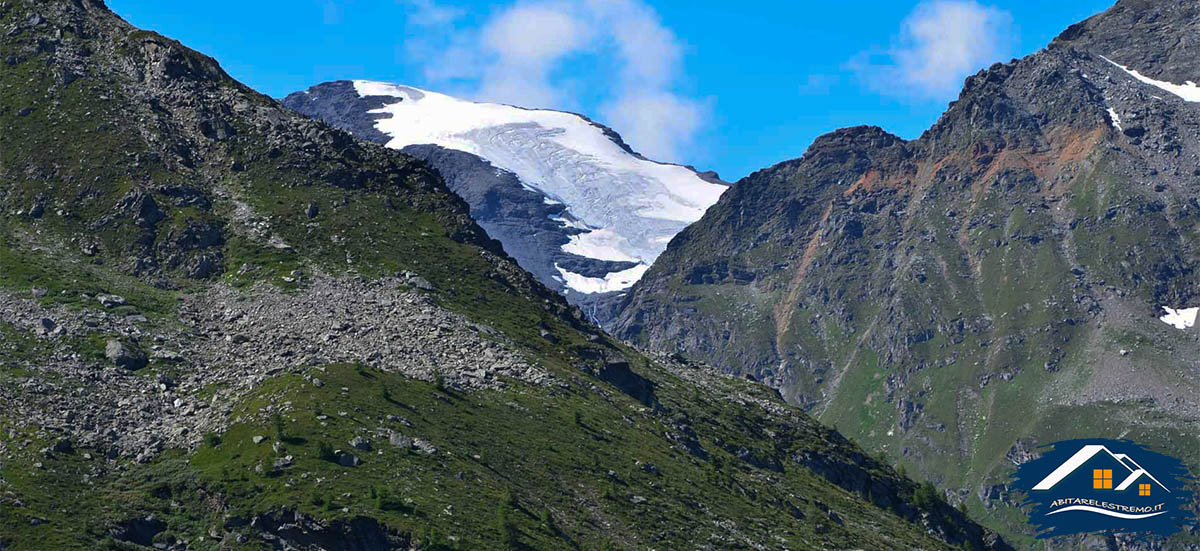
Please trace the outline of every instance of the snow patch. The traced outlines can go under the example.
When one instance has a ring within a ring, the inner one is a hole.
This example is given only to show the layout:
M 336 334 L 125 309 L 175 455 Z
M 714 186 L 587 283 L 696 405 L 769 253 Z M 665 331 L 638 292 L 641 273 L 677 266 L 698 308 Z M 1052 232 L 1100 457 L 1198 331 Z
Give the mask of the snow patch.
M 555 268 L 559 271 L 568 287 L 573 290 L 584 294 L 603 293 L 618 291 L 629 288 L 641 278 L 650 266 L 642 263 L 630 269 L 614 272 L 610 272 L 602 278 L 592 278 L 568 271 L 555 264 Z
M 1193 327 L 1197 319 L 1198 313 L 1200 313 L 1200 307 L 1187 308 L 1183 309 L 1174 309 L 1164 306 L 1162 308 L 1168 313 L 1158 318 L 1163 322 L 1173 326 L 1178 329 L 1184 330 Z
M 403 87 L 387 83 L 361 80 L 357 80 L 353 82 L 357 93 L 362 97 L 381 96 L 398 97 L 404 98 L 406 94 Z
M 626 262 L 639 262 L 638 258 L 631 256 L 625 252 L 627 239 L 612 229 L 606 228 L 592 230 L 586 233 L 572 235 L 569 242 L 562 246 L 562 250 L 567 253 L 599 260 Z
M 1099 56 L 1104 60 L 1119 68 L 1143 83 L 1151 85 L 1173 94 L 1189 102 L 1200 102 L 1200 86 L 1193 82 L 1189 81 L 1182 85 L 1150 78 L 1117 63 L 1103 56 Z
M 1118 113 L 1114 109 L 1110 107 L 1108 111 L 1112 124 L 1117 131 L 1123 131 L 1121 124 L 1121 119 Z

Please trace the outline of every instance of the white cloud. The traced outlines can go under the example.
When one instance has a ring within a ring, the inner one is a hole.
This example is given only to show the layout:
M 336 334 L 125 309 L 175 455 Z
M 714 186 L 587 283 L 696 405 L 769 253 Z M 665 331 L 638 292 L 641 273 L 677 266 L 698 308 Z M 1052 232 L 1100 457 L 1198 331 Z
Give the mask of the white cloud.
M 633 0 L 588 0 L 587 4 L 598 24 L 606 28 L 610 34 L 610 38 L 623 62 L 621 74 L 627 85 L 654 88 L 666 87 L 677 76 L 682 55 L 682 48 L 673 32 L 663 26 L 655 12 L 647 6 Z
M 505 63 L 535 66 L 547 64 L 578 48 L 587 41 L 585 36 L 589 31 L 586 24 L 556 5 L 519 5 L 506 10 L 489 22 L 483 32 L 484 47 L 498 54 Z
M 710 108 L 708 104 L 664 92 L 657 93 L 650 92 L 643 94 L 627 94 L 604 106 L 601 111 L 607 122 L 619 132 L 634 149 L 655 160 L 675 161 L 684 158 L 683 147 L 690 145 L 696 134 L 710 117 Z
M 602 27 L 609 30 L 609 37 L 621 62 L 618 88 L 614 97 L 600 108 L 600 113 L 626 140 L 634 149 L 656 160 L 678 161 L 683 158 L 683 149 L 693 144 L 695 137 L 709 118 L 709 104 L 671 92 L 671 85 L 679 77 L 683 48 L 674 33 L 663 25 L 654 11 L 636 0 L 588 0 L 587 4 Z
M 589 41 L 591 30 L 586 22 L 579 19 L 562 5 L 517 5 L 501 13 L 486 24 L 481 33 L 480 45 L 490 60 L 484 68 L 477 97 L 484 100 L 532 107 L 562 104 L 568 100 L 562 97 L 563 91 L 551 83 L 550 72 L 567 57 L 583 48 Z
M 547 0 L 543 1 L 521 1 L 504 7 L 475 28 L 455 28 L 451 25 L 458 17 L 444 17 L 438 27 L 409 40 L 408 55 L 422 62 L 425 76 L 433 86 L 476 99 L 532 107 L 578 110 L 594 107 L 605 122 L 618 131 L 631 146 L 654 159 L 676 161 L 709 119 L 709 104 L 678 94 L 675 89 L 682 77 L 683 46 L 676 35 L 662 23 L 657 13 L 640 0 Z M 428 0 L 408 0 L 422 14 L 446 9 Z M 588 98 L 598 102 L 598 106 L 581 106 L 576 92 L 586 88 Z
M 850 62 L 875 90 L 892 95 L 908 95 L 930 98 L 944 98 L 956 95 L 965 77 L 1010 54 L 1014 45 L 1012 19 L 1008 12 L 970 0 L 933 0 L 920 3 L 903 22 L 897 42 L 886 55 L 887 61 L 881 64 L 871 64 L 869 52 Z

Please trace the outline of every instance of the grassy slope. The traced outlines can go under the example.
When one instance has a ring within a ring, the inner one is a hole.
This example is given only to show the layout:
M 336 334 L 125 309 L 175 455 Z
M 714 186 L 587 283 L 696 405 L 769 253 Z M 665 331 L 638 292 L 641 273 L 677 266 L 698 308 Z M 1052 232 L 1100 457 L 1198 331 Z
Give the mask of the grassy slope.
M 103 461 L 83 459 L 82 452 L 48 459 L 37 457 L 35 444 L 2 471 L 9 489 L 26 507 L 4 509 L 3 522 L 13 550 L 51 544 L 60 549 L 91 549 L 110 523 L 153 514 L 171 526 L 162 536 L 191 540 L 196 549 L 217 548 L 219 543 L 203 538 L 210 528 L 222 526 L 230 515 L 245 518 L 279 508 L 292 508 L 328 521 L 366 516 L 380 519 L 391 529 L 462 549 L 502 546 L 509 523 L 520 545 L 539 549 L 624 547 L 687 548 L 709 543 L 722 547 L 737 545 L 744 534 L 775 548 L 941 548 L 910 525 L 804 469 L 789 466 L 783 474 L 753 468 L 716 446 L 713 437 L 774 456 L 829 447 L 830 434 L 802 426 L 782 427 L 756 408 L 728 405 L 673 409 L 675 416 L 690 414 L 703 421 L 703 445 L 714 453 L 707 462 L 692 457 L 663 439 L 663 420 L 622 395 L 519 389 L 465 394 L 439 391 L 433 385 L 343 364 L 312 369 L 327 383 L 318 390 L 294 374 L 270 380 L 234 411 L 245 418 L 191 455 L 172 451 L 150 465 L 124 464 L 129 470 L 88 477 Z M 349 469 L 318 457 L 321 442 L 347 450 L 349 438 L 383 425 L 428 440 L 439 449 L 435 456 L 393 446 L 371 434 L 374 452 L 357 451 L 364 464 Z M 267 412 L 285 403 L 281 452 L 271 449 L 280 436 Z M 776 432 L 787 446 L 769 450 L 763 434 L 746 434 L 746 429 Z M 295 465 L 275 472 L 271 462 L 285 455 L 294 456 Z M 692 387 L 680 385 L 664 394 L 673 402 Z M 268 548 L 253 539 L 236 549 Z M 394 414 L 411 422 L 411 427 L 385 419 Z M 646 498 L 645 504 L 633 504 L 634 495 Z M 269 436 L 255 445 L 254 435 Z M 48 522 L 31 526 L 35 517 Z M 37 459 L 43 468 L 28 468 Z M 882 469 L 877 476 L 895 477 Z
M 4 68 L 0 101 L 0 206 L 0 290 L 25 294 L 35 287 L 49 291 L 41 300 L 87 310 L 98 292 L 122 294 L 153 328 L 171 322 L 180 295 L 214 282 L 189 280 L 170 260 L 183 230 L 202 221 L 222 225 L 225 239 L 216 248 L 226 269 L 215 281 L 238 286 L 264 279 L 288 288 L 284 276 L 297 269 L 374 276 L 409 268 L 434 282 L 440 303 L 499 330 L 568 385 L 461 393 L 355 366 L 308 366 L 269 380 L 234 406 L 238 421 L 197 450 L 171 450 L 149 464 L 103 460 L 95 449 L 43 456 L 54 435 L 0 412 L 0 431 L 13 454 L 0 465 L 0 542 L 8 549 L 129 547 L 106 536 L 115 523 L 152 514 L 169 525 L 159 539 L 188 539 L 191 548 L 267 548 L 261 540 L 210 539 L 209 530 L 234 524 L 226 521 L 288 506 L 325 520 L 369 516 L 427 543 L 465 549 L 501 546 L 560 548 L 734 546 L 745 535 L 774 548 L 943 548 L 923 528 L 870 503 L 874 496 L 848 492 L 787 459 L 800 451 L 859 458 L 857 449 L 798 413 L 781 418 L 682 381 L 624 350 L 657 384 L 664 409 L 652 410 L 576 369 L 585 349 L 599 347 L 564 314 L 560 301 L 481 249 L 462 205 L 425 169 L 377 148 L 334 143 L 334 157 L 271 148 L 256 121 L 231 117 L 238 137 L 202 149 L 200 165 L 190 170 L 164 160 L 177 122 L 131 98 L 128 76 L 97 71 L 67 83 L 55 75 L 46 52 L 28 55 L 43 29 L 4 38 L 0 58 L 17 57 L 19 62 Z M 0 321 L 0 381 L 14 387 L 53 377 L 37 365 L 52 350 L 33 336 Z M 432 456 L 392 447 L 376 435 L 376 453 L 362 453 L 364 465 L 348 469 L 318 457 L 321 443 L 344 449 L 352 436 L 381 425 L 429 440 L 440 450 Z M 196 67 L 206 67 L 205 59 L 149 32 L 128 31 L 107 41 L 90 41 L 93 59 L 129 59 L 136 65 L 147 40 L 175 50 Z M 147 233 L 130 215 L 96 226 L 135 187 L 152 195 L 166 217 Z M 692 457 L 665 437 L 666 423 L 691 422 L 711 458 Z M 171 185 L 196 185 L 213 201 L 211 210 L 177 206 L 160 190 Z M 914 486 L 877 462 L 859 459 L 878 481 L 910 497 Z M 359 158 L 365 184 L 345 187 L 332 186 L 322 178 Z M 16 0 L 0 9 L 0 22 L 27 21 L 35 2 Z M 96 360 L 102 338 L 89 334 L 69 341 L 66 349 Z M 753 466 L 729 452 L 740 448 L 784 466 L 782 473 Z M 245 228 L 258 221 L 293 248 L 276 249 Z M 128 259 L 147 251 L 161 264 L 143 272 Z M 216 75 L 215 93 L 239 93 L 240 85 Z M 322 205 L 317 223 L 303 215 L 308 201 Z M 295 464 L 275 474 L 274 458 L 293 455 Z M 46 214 L 36 220 L 24 214 L 35 203 L 46 203 Z M 318 372 L 327 385 L 312 388 L 300 375 Z M 242 203 L 254 210 L 253 221 L 236 220 Z M 244 92 L 242 99 L 261 106 L 270 100 Z M 412 428 L 387 421 L 387 414 L 410 419 Z M 540 337 L 538 327 L 547 327 L 558 343 Z M 92 256 L 80 252 L 82 241 L 96 245 Z M 752 394 L 764 392 L 745 383 L 731 383 Z M 280 413 L 282 434 L 266 411 Z M 275 453 L 269 442 L 282 438 L 282 450 Z M 271 437 L 259 445 L 251 440 L 257 433 Z M 210 388 L 191 398 L 208 399 Z M 64 26 L 67 43 L 77 38 Z
M 967 197 L 961 180 L 932 178 L 933 193 L 917 188 L 921 203 L 908 205 L 908 231 L 900 231 L 891 214 L 866 216 L 864 238 L 846 239 L 837 225 L 812 222 L 836 195 L 820 196 L 822 183 L 842 178 L 788 173 L 786 184 L 767 176 L 745 185 L 760 185 L 759 203 L 719 205 L 689 231 L 685 245 L 663 255 L 680 254 L 666 284 L 670 293 L 657 292 L 646 304 L 680 298 L 678 311 L 695 312 L 693 333 L 710 337 L 709 349 L 691 348 L 692 355 L 718 365 L 752 366 L 762 350 L 781 350 L 797 376 L 783 383 L 805 403 L 814 396 L 828 398 L 817 411 L 821 420 L 953 493 L 960 491 L 968 509 L 1018 543 L 1030 546 L 1023 513 L 1013 507 L 985 508 L 975 492 L 983 486 L 1006 483 L 1014 468 L 1006 455 L 1019 438 L 1044 443 L 1079 437 L 1141 437 L 1200 472 L 1200 437 L 1187 429 L 1194 422 L 1165 413 L 1155 404 L 1103 402 L 1074 406 L 1098 363 L 1110 361 L 1120 348 L 1132 350 L 1126 361 L 1175 387 L 1189 358 L 1187 339 L 1153 320 L 1120 330 L 1090 322 L 1086 300 L 1101 293 L 1085 288 L 1070 268 L 1084 266 L 1089 280 L 1127 290 L 1122 302 L 1153 301 L 1155 289 L 1146 274 L 1168 261 L 1173 251 L 1151 245 L 1159 237 L 1169 242 L 1197 229 L 1195 216 L 1160 216 L 1135 183 L 1113 169 L 1112 151 L 1100 146 L 1058 185 L 1068 216 L 1080 223 L 1070 242 L 1059 241 L 1054 216 L 1035 189 L 1022 189 L 1021 171 L 1005 172 L 982 186 L 979 196 Z M 719 261 L 766 273 L 751 284 L 698 284 L 687 281 L 689 268 L 711 259 L 689 260 L 695 251 L 737 251 Z M 819 234 L 816 253 L 782 342 L 776 342 L 777 304 L 785 301 L 810 230 Z M 812 201 L 800 232 L 771 209 L 788 201 Z M 723 341 L 722 323 L 749 318 L 753 311 L 760 322 Z M 916 404 L 915 426 L 901 430 L 898 399 Z M 723 227 L 741 222 L 740 212 L 757 212 L 760 225 L 748 229 Z M 834 215 L 854 216 L 855 205 L 837 204 Z M 929 341 L 906 340 L 924 329 L 933 332 Z M 766 267 L 788 260 L 794 262 L 777 274 Z M 961 219 L 981 215 L 964 232 Z M 958 320 L 964 321 L 967 331 L 954 330 Z

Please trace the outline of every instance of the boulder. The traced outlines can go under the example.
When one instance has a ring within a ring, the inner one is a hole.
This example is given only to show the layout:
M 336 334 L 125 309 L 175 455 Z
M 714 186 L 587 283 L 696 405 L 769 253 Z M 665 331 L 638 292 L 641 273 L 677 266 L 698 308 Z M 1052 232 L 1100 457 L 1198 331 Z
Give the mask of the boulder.
M 352 454 L 338 450 L 335 453 L 339 465 L 347 467 L 354 467 L 361 464 L 361 460 L 356 456 Z
M 425 440 L 417 438 L 413 440 L 413 447 L 426 454 L 431 455 L 435 454 L 437 451 L 436 447 L 431 443 Z
M 69 439 L 64 438 L 57 441 L 52 447 L 52 451 L 56 453 L 63 454 L 68 454 L 73 452 L 73 447 Z
M 48 335 L 53 333 L 58 327 L 57 323 L 49 318 L 40 318 L 38 326 L 36 330 L 39 335 Z
M 413 446 L 413 439 L 393 430 L 389 435 L 389 444 L 396 447 L 405 448 L 409 448 Z
M 121 306 L 126 304 L 126 300 L 122 297 L 118 295 L 101 294 L 96 297 L 97 301 L 104 307 L 112 307 Z
M 125 342 L 119 339 L 111 339 L 107 341 L 105 351 L 105 357 L 116 365 L 125 369 L 136 370 L 146 366 L 148 360 L 146 355 L 141 349 L 130 343 Z
M 424 278 L 418 276 L 410 279 L 412 286 L 420 290 L 425 291 L 435 291 L 435 286 L 430 282 Z

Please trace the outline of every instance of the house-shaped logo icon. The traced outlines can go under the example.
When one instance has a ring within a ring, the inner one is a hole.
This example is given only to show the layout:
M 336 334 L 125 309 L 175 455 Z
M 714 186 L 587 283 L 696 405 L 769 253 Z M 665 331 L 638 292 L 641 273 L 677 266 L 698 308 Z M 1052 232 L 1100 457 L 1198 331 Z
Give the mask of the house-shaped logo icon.
M 1040 458 L 1019 465 L 1014 488 L 1025 492 L 1025 503 L 1031 505 L 1030 522 L 1039 529 L 1039 537 L 1088 532 L 1155 532 L 1166 535 L 1178 531 L 1190 499 L 1184 485 L 1187 473 L 1181 462 L 1128 441 L 1091 439 L 1061 442 L 1051 445 Z
M 1092 490 L 1110 490 L 1114 492 L 1123 492 L 1133 488 L 1139 497 L 1152 497 L 1156 487 L 1170 494 L 1171 490 L 1127 454 L 1114 453 L 1103 445 L 1094 444 L 1084 446 L 1032 488 L 1036 491 L 1052 490 L 1055 486 L 1080 471 L 1091 476 Z M 1131 514 L 1081 504 L 1068 506 L 1052 511 L 1049 515 L 1069 511 L 1089 511 L 1108 516 L 1131 519 L 1138 518 L 1146 518 L 1167 513 L 1163 510 L 1141 514 Z

